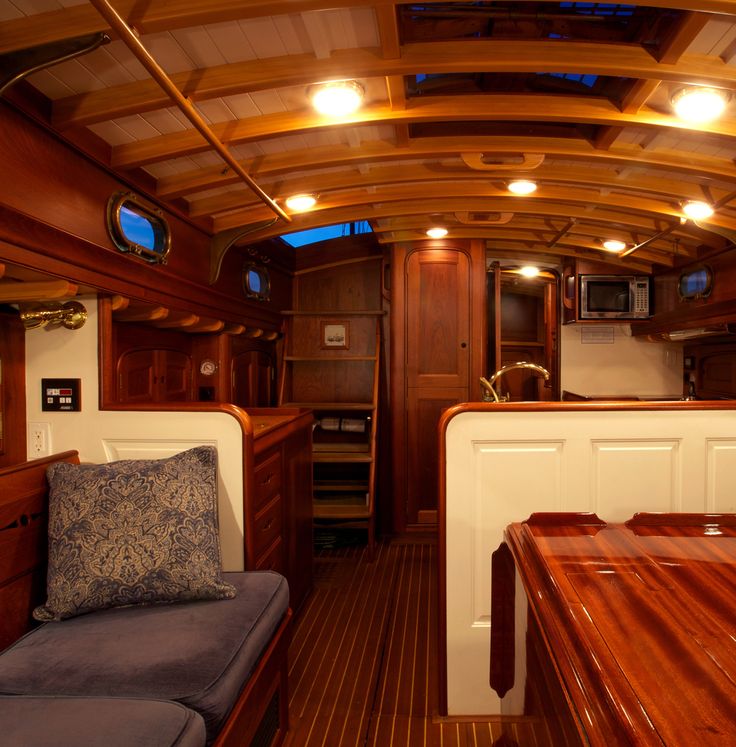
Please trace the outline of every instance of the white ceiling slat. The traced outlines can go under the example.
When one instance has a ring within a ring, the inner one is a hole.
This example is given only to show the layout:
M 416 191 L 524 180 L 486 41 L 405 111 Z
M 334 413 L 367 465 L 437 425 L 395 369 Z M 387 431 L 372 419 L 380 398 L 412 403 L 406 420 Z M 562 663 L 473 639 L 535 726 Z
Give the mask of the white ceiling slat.
M 268 91 L 259 91 L 251 93 L 251 98 L 258 109 L 260 114 L 269 114 L 287 111 L 285 107 L 282 99 L 278 94 L 277 90 L 272 90 Z
M 135 81 L 136 79 L 126 68 L 121 66 L 116 58 L 110 54 L 106 46 L 104 46 L 78 58 L 79 62 L 96 77 L 107 87 L 127 84 Z
M 106 52 L 121 66 L 122 66 L 133 79 L 139 81 L 148 79 L 150 77 L 147 71 L 130 50 L 121 40 L 114 40 L 105 46 Z
M 122 130 L 130 135 L 135 140 L 143 140 L 148 138 L 155 137 L 161 134 L 154 126 L 140 115 L 134 115 L 127 117 L 123 117 L 113 120 L 116 125 Z
M 174 116 L 170 110 L 165 109 L 149 112 L 142 115 L 156 130 L 162 134 L 169 134 L 175 132 L 180 132 L 187 129 L 178 118 Z
M 123 145 L 134 141 L 134 138 L 128 133 L 123 130 L 112 120 L 92 125 L 89 128 L 93 133 L 112 146 Z
M 146 49 L 166 73 L 170 75 L 195 69 L 196 65 L 176 40 L 172 33 L 148 34 L 144 35 L 141 40 Z
M 345 37 L 350 41 L 349 48 L 375 48 L 380 47 L 380 36 L 373 7 L 359 7 L 340 10 L 339 12 L 344 24 L 351 32 Z
M 296 15 L 280 15 L 273 18 L 274 25 L 279 35 L 286 54 L 291 55 L 296 55 L 310 53 L 312 49 L 310 42 L 303 23 L 300 16 Z
M 76 93 L 70 86 L 58 78 L 51 69 L 45 69 L 28 76 L 28 81 L 44 95 L 53 100 L 59 99 Z
M 312 51 L 317 59 L 326 59 L 330 57 L 333 48 L 329 34 L 329 28 L 327 19 L 328 11 L 309 11 L 301 14 L 302 21 L 306 32 L 308 36 Z
M 240 62 L 255 60 L 257 56 L 240 25 L 236 23 L 219 23 L 215 24 L 208 24 L 205 28 L 224 59 L 230 64 Z
M 227 106 L 237 119 L 245 119 L 259 115 L 260 111 L 249 94 L 240 94 L 238 95 L 228 96 L 223 98 Z
M 733 20 L 728 18 L 713 17 L 704 27 L 690 45 L 687 50 L 688 53 L 696 54 L 713 55 L 717 56 L 722 51 L 724 44 L 724 37 L 727 37 L 733 30 L 734 25 Z
M 258 59 L 265 59 L 274 56 L 285 56 L 287 52 L 283 45 L 280 34 L 277 30 L 271 17 L 263 17 L 265 18 L 249 19 L 246 21 L 240 21 L 240 25 L 243 31 Z
M 236 118 L 232 111 L 227 105 L 225 101 L 221 98 L 198 101 L 196 105 L 197 110 L 211 123 L 219 122 L 234 121 Z
M 199 26 L 173 30 L 172 35 L 185 54 L 193 63 L 196 69 L 212 67 L 225 64 L 227 60 L 205 27 Z
M 55 76 L 69 87 L 76 94 L 86 93 L 92 91 L 101 90 L 106 87 L 102 80 L 82 63 L 80 58 L 76 58 L 54 65 L 52 69 Z
M 246 143 L 231 147 L 231 152 L 234 156 L 236 158 L 243 161 L 248 160 L 255 159 L 263 155 L 264 155 L 259 143 Z

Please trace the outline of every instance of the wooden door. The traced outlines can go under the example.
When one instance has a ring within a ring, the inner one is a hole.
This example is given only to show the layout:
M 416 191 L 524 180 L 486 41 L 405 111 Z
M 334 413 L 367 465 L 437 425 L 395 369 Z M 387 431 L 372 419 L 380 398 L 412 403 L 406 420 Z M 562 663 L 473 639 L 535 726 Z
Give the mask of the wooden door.
M 395 252 L 392 276 L 392 382 L 394 495 L 401 504 L 395 507 L 394 522 L 397 530 L 435 526 L 439 494 L 438 475 L 438 421 L 444 409 L 461 402 L 480 399 L 478 377 L 482 375 L 485 357 L 485 284 L 484 247 L 479 242 L 466 243 L 458 247 L 428 247 Z
M 469 366 L 470 311 L 469 305 L 470 271 L 469 257 L 464 253 L 453 250 L 438 249 L 417 251 L 410 254 L 406 263 L 407 297 L 406 377 L 408 387 L 467 387 Z

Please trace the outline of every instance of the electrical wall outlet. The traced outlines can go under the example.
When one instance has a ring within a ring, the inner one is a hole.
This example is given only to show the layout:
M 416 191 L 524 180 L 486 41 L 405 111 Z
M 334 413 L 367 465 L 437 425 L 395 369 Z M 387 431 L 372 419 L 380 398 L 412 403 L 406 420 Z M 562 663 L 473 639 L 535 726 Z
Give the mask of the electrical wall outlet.
M 50 423 L 46 422 L 29 422 L 27 432 L 27 455 L 28 459 L 33 459 L 51 455 L 51 432 Z

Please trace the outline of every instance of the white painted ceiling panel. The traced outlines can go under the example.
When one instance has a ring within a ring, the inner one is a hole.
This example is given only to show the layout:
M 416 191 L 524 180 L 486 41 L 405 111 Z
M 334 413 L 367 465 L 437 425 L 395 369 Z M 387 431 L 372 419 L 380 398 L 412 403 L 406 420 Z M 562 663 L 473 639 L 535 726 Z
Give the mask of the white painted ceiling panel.
M 300 16 L 296 15 L 280 15 L 273 17 L 274 24 L 280 36 L 283 47 L 288 55 L 295 55 L 307 53 L 312 51 L 310 43 Z
M 107 44 L 95 50 L 78 58 L 78 62 L 107 87 L 122 85 L 136 81 L 135 77 L 124 67 L 120 65 L 116 57 L 109 52 Z
M 271 17 L 240 20 L 240 26 L 245 36 L 248 40 L 257 58 L 261 59 L 288 54 L 276 25 Z
M 172 33 L 146 34 L 140 39 L 148 51 L 167 74 L 172 74 L 192 70 L 196 68 L 195 64 L 178 43 Z
M 129 143 L 135 140 L 131 135 L 123 130 L 113 121 L 107 121 L 91 125 L 88 128 L 95 134 L 103 140 L 113 146 L 121 145 Z
M 256 55 L 239 24 L 228 22 L 213 24 L 207 24 L 205 28 L 227 63 L 234 63 L 252 60 L 256 59 Z
M 201 26 L 172 30 L 171 35 L 181 48 L 186 57 L 191 60 L 195 68 L 206 68 L 224 64 L 228 61 L 206 28 Z
M 73 89 L 56 75 L 55 70 L 49 69 L 45 69 L 28 76 L 28 81 L 44 95 L 53 100 L 73 95 L 76 93 Z
M 261 115 L 260 110 L 249 94 L 239 94 L 237 95 L 223 97 L 223 100 L 236 119 L 244 119 Z
M 258 91 L 250 94 L 253 102 L 259 111 L 263 115 L 288 111 L 280 94 L 278 88 L 270 91 Z
M 196 102 L 196 108 L 209 123 L 232 121 L 236 119 L 235 115 L 222 98 L 215 99 L 203 100 Z
M 135 140 L 143 140 L 161 135 L 162 133 L 158 131 L 154 125 L 149 122 L 141 115 L 133 115 L 135 116 L 123 117 L 113 120 L 116 125 L 122 130 L 127 133 Z
M 180 132 L 188 129 L 170 109 L 149 112 L 143 115 L 149 124 L 162 134 L 169 134 L 175 132 Z

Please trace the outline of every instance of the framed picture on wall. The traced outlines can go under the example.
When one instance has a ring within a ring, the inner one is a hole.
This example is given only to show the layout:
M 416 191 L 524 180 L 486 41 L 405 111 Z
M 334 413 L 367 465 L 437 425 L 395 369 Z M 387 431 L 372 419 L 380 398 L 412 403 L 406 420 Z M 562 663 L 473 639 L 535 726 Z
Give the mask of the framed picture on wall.
M 349 349 L 349 322 L 345 321 L 321 321 L 321 349 Z

